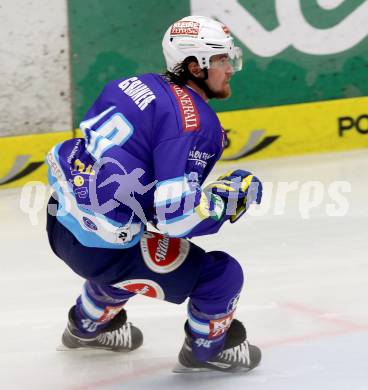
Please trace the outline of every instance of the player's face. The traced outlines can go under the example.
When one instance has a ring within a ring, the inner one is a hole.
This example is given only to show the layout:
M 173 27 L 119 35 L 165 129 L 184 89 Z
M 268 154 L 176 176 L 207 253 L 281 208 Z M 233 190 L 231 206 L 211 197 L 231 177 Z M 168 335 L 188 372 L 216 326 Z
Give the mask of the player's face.
M 229 82 L 231 78 L 234 73 L 233 67 L 229 61 L 229 56 L 225 54 L 223 55 L 218 55 L 211 57 L 210 63 L 210 67 L 208 70 L 208 78 L 206 81 L 207 85 L 214 95 L 215 98 L 222 99 L 229 97 L 231 94 L 231 88 Z

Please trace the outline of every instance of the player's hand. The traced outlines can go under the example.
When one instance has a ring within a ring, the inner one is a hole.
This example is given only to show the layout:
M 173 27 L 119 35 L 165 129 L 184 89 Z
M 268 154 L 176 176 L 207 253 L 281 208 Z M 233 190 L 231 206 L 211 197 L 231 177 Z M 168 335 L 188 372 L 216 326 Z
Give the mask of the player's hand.
M 207 192 L 211 192 L 221 197 L 227 203 L 226 208 L 226 212 L 230 217 L 230 222 L 233 223 L 237 221 L 248 209 L 252 203 L 260 204 L 262 197 L 262 184 L 259 179 L 249 172 L 241 170 L 234 170 L 236 171 L 231 171 L 221 176 L 214 182 L 207 185 L 204 190 Z

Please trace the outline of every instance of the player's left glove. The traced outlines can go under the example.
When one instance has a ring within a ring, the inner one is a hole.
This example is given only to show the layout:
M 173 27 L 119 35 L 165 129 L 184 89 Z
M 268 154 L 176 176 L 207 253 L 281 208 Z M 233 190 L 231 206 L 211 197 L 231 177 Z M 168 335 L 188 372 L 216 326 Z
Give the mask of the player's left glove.
M 231 171 L 219 177 L 216 181 L 209 184 L 204 188 L 204 192 L 212 192 L 212 193 L 220 196 L 226 203 L 226 212 L 230 217 L 230 222 L 233 223 L 237 221 L 248 209 L 252 203 L 260 204 L 262 197 L 262 184 L 259 179 L 249 172 L 241 170 L 234 170 L 236 171 Z

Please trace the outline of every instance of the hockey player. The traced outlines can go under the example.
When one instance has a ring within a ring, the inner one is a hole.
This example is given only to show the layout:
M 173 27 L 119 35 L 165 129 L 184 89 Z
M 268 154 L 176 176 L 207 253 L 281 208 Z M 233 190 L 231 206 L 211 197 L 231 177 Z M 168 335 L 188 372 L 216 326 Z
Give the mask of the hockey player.
M 70 348 L 102 348 L 118 351 L 132 351 L 143 343 L 142 331 L 128 322 L 124 304 L 137 293 L 179 304 L 188 299 L 188 319 L 185 324 L 185 341 L 179 355 L 178 371 L 208 370 L 247 371 L 260 364 L 261 354 L 260 349 L 248 343 L 244 326 L 234 317 L 237 301 L 243 285 L 243 274 L 240 264 L 226 252 L 207 252 L 190 242 L 187 238 L 216 233 L 226 221 L 234 222 L 245 213 L 250 203 L 261 201 L 262 188 L 258 179 L 247 171 L 231 171 L 203 188 L 203 183 L 222 153 L 226 136 L 215 113 L 206 102 L 212 98 L 227 98 L 231 93 L 229 82 L 235 71 L 241 70 L 241 53 L 225 25 L 206 17 L 191 16 L 180 20 L 169 27 L 163 39 L 163 51 L 167 66 L 166 74 L 144 74 L 113 81 L 108 84 L 88 112 L 80 125 L 85 137 L 66 141 L 55 146 L 48 154 L 49 180 L 55 191 L 49 203 L 47 230 L 50 244 L 55 254 L 79 275 L 86 279 L 82 292 L 69 312 L 69 320 L 62 338 L 63 344 Z M 147 231 L 148 221 L 157 228 Z

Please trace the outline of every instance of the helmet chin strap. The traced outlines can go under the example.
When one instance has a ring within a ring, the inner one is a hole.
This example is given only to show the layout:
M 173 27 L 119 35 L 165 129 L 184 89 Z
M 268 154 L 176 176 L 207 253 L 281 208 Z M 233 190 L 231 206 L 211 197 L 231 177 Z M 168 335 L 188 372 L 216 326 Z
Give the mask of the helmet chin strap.
M 210 89 L 205 81 L 206 80 L 208 79 L 208 69 L 203 67 L 204 77 L 197 77 L 193 75 L 193 74 L 189 72 L 189 79 L 194 82 L 197 86 L 203 90 L 206 95 L 208 99 L 211 99 L 215 97 L 215 96 L 214 92 Z

